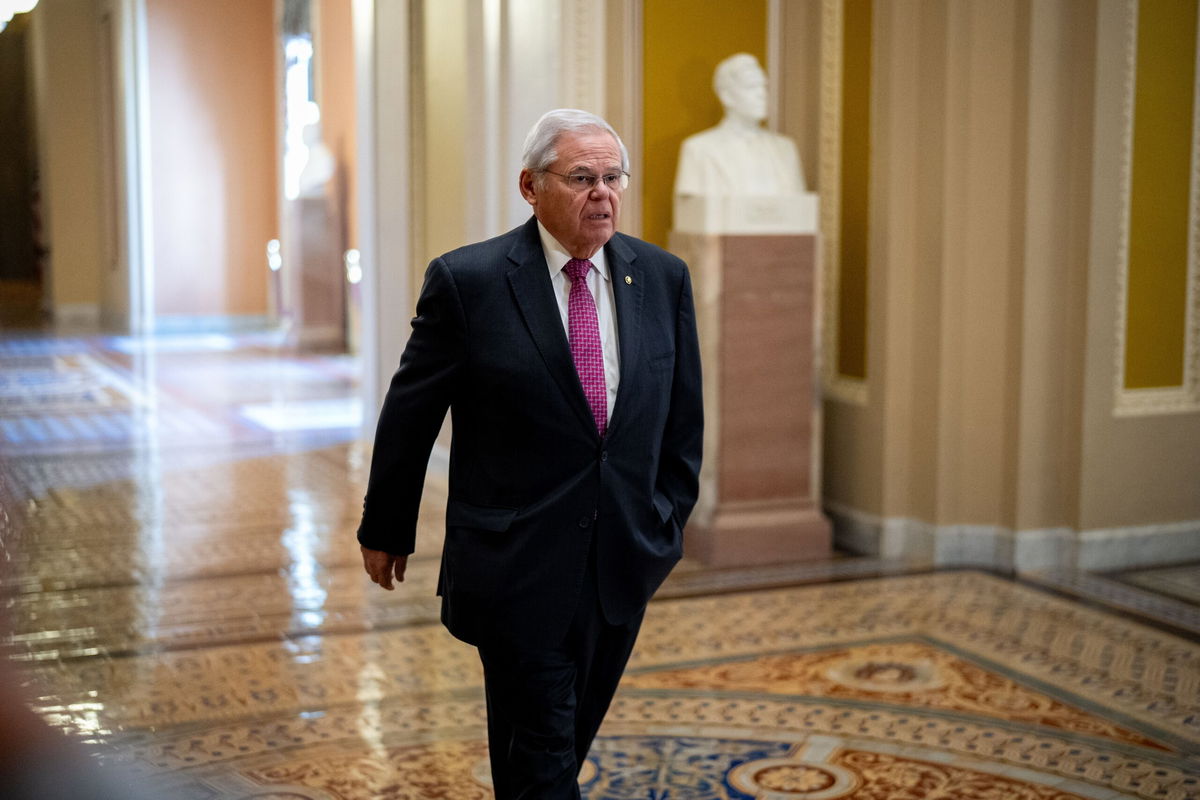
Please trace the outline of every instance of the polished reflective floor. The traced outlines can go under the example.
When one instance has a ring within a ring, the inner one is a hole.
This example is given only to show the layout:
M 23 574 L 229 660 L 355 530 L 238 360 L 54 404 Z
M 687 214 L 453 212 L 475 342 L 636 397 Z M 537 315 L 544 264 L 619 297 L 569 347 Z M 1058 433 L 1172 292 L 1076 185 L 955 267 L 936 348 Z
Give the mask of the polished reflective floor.
M 445 483 L 435 464 L 428 482 L 418 546 L 408 581 L 393 593 L 382 592 L 362 575 L 354 537 L 370 449 L 356 438 L 361 416 L 354 359 L 344 355 L 297 355 L 272 334 L 156 337 L 0 335 L 0 630 L 8 677 L 38 717 L 151 798 L 489 799 L 481 674 L 473 651 L 441 630 L 434 593 Z M 782 800 L 786 798 L 1198 798 L 1200 789 L 1200 567 L 1184 566 L 1103 576 L 1057 571 L 1014 580 L 975 570 L 915 572 L 904 565 L 848 557 L 825 563 L 713 572 L 685 560 L 653 604 L 620 692 L 580 780 L 589 800 Z

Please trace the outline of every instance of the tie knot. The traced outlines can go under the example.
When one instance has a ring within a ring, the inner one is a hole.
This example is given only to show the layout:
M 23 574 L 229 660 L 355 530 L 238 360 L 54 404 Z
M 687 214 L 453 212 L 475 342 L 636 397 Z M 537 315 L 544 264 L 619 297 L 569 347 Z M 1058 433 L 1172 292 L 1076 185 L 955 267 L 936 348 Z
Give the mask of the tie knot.
M 584 277 L 593 266 L 591 260 L 581 259 L 570 259 L 565 265 L 564 270 L 573 283 Z

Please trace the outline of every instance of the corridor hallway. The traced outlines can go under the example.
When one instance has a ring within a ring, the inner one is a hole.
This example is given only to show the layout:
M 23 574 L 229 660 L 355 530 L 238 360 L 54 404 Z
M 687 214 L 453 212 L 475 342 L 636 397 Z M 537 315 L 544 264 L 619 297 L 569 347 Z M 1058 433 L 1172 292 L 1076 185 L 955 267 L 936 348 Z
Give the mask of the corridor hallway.
M 350 356 L 290 354 L 273 335 L 127 337 L 11 335 L 0 337 L 0 642 L 34 712 L 105 762 L 129 771 L 150 798 L 489 799 L 481 673 L 474 652 L 441 629 L 434 591 L 446 488 L 438 468 L 431 469 L 410 578 L 393 593 L 377 590 L 362 573 L 354 534 L 370 454 L 358 438 L 356 366 Z M 685 560 L 652 604 L 626 677 L 580 781 L 589 800 L 953 799 L 1200 798 L 1200 569 L 1192 567 L 1104 576 L 1059 572 L 1011 579 L 976 570 L 921 571 L 869 558 L 846 557 L 824 563 L 712 572 Z

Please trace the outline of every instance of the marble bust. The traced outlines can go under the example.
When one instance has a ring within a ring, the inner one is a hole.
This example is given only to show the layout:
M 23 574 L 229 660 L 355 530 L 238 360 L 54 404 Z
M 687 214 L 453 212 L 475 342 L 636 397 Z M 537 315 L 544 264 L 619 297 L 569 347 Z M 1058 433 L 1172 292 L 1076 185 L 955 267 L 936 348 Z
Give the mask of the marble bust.
M 299 192 L 301 197 L 322 197 L 327 187 L 334 177 L 336 169 L 336 160 L 332 152 L 322 139 L 321 126 L 317 120 L 307 124 L 302 131 L 303 141 L 308 150 L 306 160 L 299 176 Z
M 724 117 L 718 125 L 688 137 L 682 144 L 675 183 L 675 195 L 722 197 L 750 195 L 763 196 L 797 195 L 806 191 L 797 147 L 790 138 L 764 129 L 760 124 L 767 117 L 767 77 L 755 57 L 744 52 L 723 59 L 714 72 L 714 89 L 724 108 Z

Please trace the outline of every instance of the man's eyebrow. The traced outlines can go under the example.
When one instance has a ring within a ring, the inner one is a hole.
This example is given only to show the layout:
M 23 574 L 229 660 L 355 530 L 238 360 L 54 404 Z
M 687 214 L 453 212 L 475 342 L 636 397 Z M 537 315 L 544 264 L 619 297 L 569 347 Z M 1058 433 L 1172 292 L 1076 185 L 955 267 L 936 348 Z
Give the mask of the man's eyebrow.
M 567 171 L 569 174 L 590 173 L 594 173 L 593 166 L 580 164 L 571 168 Z M 601 174 L 610 174 L 623 172 L 619 163 L 604 167 L 601 171 Z

